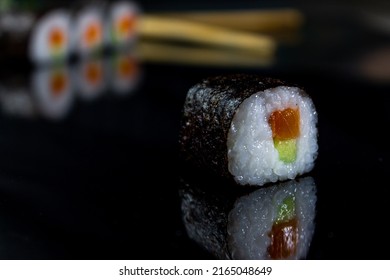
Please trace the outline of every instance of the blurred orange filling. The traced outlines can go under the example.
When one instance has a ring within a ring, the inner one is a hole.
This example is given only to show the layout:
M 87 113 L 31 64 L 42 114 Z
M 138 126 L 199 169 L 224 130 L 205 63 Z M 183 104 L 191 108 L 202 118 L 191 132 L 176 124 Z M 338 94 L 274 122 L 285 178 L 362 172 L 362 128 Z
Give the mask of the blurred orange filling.
M 297 226 L 298 222 L 296 218 L 290 220 L 278 223 L 274 223 L 271 231 L 269 234 L 271 240 L 271 244 L 267 249 L 271 259 L 286 259 L 296 254 L 298 237 L 298 230 Z
M 127 57 L 126 58 L 120 59 L 118 63 L 118 68 L 119 76 L 122 78 L 129 78 L 133 77 L 136 71 L 136 67 L 134 62 L 131 58 Z
M 135 16 L 134 16 L 131 14 L 124 14 L 116 23 L 116 28 L 121 36 L 128 36 L 133 32 L 135 25 Z
M 51 96 L 56 97 L 56 98 L 60 96 L 66 87 L 68 82 L 67 79 L 66 75 L 63 74 L 65 73 L 60 72 L 56 72 L 52 74 L 50 78 L 50 83 L 49 87 L 50 87 Z
M 87 27 L 84 32 L 83 38 L 86 45 L 89 46 L 95 45 L 101 42 L 102 34 L 102 30 L 101 25 L 97 22 L 91 22 Z
M 300 114 L 298 108 L 292 109 L 294 108 L 287 108 L 287 109 L 275 111 L 271 114 L 268 120 L 271 127 L 274 140 L 287 140 L 294 139 L 298 137 L 300 133 Z
M 102 79 L 102 71 L 101 66 L 97 63 L 89 63 L 86 65 L 85 72 L 85 77 L 89 84 L 97 85 Z
M 48 37 L 48 41 L 50 48 L 54 49 L 58 49 L 62 47 L 64 44 L 66 40 L 66 36 L 64 32 L 61 28 L 57 27 L 53 27 L 50 31 Z

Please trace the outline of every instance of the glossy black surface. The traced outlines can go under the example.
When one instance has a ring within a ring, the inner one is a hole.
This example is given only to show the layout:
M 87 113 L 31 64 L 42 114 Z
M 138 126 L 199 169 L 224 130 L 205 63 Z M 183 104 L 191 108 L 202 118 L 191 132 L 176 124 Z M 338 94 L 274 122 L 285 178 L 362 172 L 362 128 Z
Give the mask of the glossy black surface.
M 378 79 L 362 72 L 361 63 L 365 57 L 377 50 L 390 49 L 390 36 L 366 24 L 360 17 L 342 16 L 340 10 L 322 11 L 311 9 L 304 29 L 297 43 L 283 44 L 278 50 L 274 65 L 257 67 L 216 66 L 212 65 L 197 66 L 138 60 L 139 80 L 126 94 L 116 94 L 111 85 L 94 99 L 84 99 L 75 89 L 70 108 L 61 118 L 53 119 L 42 113 L 31 90 L 30 78 L 35 74 L 24 70 L 8 73 L 3 67 L 0 82 L 2 89 L 0 125 L 0 259 L 211 259 L 215 258 L 188 237 L 183 224 L 179 192 L 180 172 L 178 137 L 182 105 L 187 91 L 191 86 L 207 76 L 243 72 L 275 77 L 300 85 L 311 95 L 318 111 L 319 123 L 319 157 L 311 174 L 317 185 L 317 205 L 316 226 L 308 259 L 387 259 L 389 249 L 387 231 L 389 188 L 388 176 L 390 168 L 388 131 L 389 127 L 390 77 Z M 4 95 L 17 94 L 22 88 L 35 108 L 32 113 L 20 114 L 4 108 Z

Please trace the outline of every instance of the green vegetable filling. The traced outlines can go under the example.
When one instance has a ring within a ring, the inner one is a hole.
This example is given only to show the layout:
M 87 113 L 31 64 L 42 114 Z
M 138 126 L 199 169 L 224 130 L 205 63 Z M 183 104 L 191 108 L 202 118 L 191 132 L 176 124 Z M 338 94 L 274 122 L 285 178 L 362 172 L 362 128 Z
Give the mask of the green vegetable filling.
M 278 140 L 274 139 L 274 145 L 279 154 L 279 159 L 285 163 L 291 163 L 295 161 L 296 159 L 297 152 L 297 148 L 296 139 L 284 140 Z
M 295 197 L 293 196 L 289 196 L 285 198 L 282 203 L 279 207 L 278 209 L 276 223 L 280 223 L 285 222 L 291 220 L 295 217 Z

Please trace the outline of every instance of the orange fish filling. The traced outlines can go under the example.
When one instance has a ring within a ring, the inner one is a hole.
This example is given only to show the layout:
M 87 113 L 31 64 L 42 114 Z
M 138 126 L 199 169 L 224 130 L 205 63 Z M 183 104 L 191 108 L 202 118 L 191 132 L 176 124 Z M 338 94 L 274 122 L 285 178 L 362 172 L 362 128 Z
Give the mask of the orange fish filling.
M 275 140 L 290 140 L 299 137 L 300 131 L 300 113 L 298 108 L 287 108 L 287 109 L 275 111 L 271 114 L 268 121 L 271 127 L 273 138 Z
M 295 255 L 297 250 L 298 234 L 298 228 L 297 226 L 298 222 L 296 218 L 290 220 L 278 223 L 274 223 L 271 231 L 269 234 L 271 241 L 271 243 L 267 249 L 271 259 L 286 259 L 290 257 Z
M 68 81 L 67 82 L 67 77 L 61 72 L 57 72 L 52 75 L 50 81 L 50 85 L 51 95 L 56 98 L 60 96 L 65 88 L 66 88 Z
M 99 64 L 95 63 L 88 63 L 86 66 L 85 73 L 85 77 L 87 81 L 91 84 L 96 85 L 102 80 L 102 70 Z
M 53 27 L 50 31 L 48 37 L 48 42 L 51 49 L 58 50 L 62 48 L 66 41 L 66 36 L 64 32 L 61 28 L 55 27 Z
M 92 46 L 100 43 L 101 42 L 102 34 L 102 30 L 101 25 L 97 22 L 92 22 L 94 23 L 89 24 L 84 33 L 84 36 L 83 36 L 85 44 L 88 46 Z
M 135 16 L 129 14 L 122 16 L 117 22 L 116 29 L 117 27 L 118 32 L 121 37 L 125 37 L 130 36 L 131 32 L 132 33 L 135 26 Z
M 134 76 L 134 75 L 136 71 L 135 63 L 129 58 L 122 58 L 124 59 L 120 59 L 118 63 L 118 70 L 120 77 L 125 78 Z

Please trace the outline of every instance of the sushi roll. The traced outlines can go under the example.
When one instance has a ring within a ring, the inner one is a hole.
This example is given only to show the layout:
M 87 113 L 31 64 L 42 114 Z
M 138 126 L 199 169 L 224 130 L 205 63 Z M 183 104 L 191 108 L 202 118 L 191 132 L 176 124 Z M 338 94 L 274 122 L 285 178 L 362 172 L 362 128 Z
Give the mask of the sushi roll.
M 107 32 L 110 39 L 110 46 L 115 49 L 119 47 L 127 46 L 135 40 L 137 33 L 139 13 L 140 13 L 139 7 L 132 1 L 113 1 L 108 10 L 108 19 Z
M 301 88 L 276 79 L 260 77 L 256 75 L 237 74 L 208 78 L 190 88 L 184 101 L 182 124 L 180 135 L 180 144 L 182 157 L 186 163 L 221 176 L 232 178 L 240 185 L 252 185 L 261 186 L 267 183 L 290 179 L 311 171 L 314 165 L 318 150 L 317 139 L 317 112 L 310 96 Z
M 288 259 L 307 259 L 310 251 L 310 247 L 315 229 L 316 201 L 316 187 L 313 177 L 306 177 L 298 179 L 291 180 L 263 188 L 252 190 L 247 193 L 232 192 L 228 194 L 209 190 L 207 180 L 195 182 L 187 179 L 182 181 L 182 186 L 180 190 L 182 218 L 188 237 L 196 243 L 215 259 L 255 260 Z
M 54 65 L 56 66 L 44 67 L 40 67 L 32 74 L 32 88 L 34 96 L 34 100 L 41 116 L 50 120 L 56 121 L 64 119 L 68 114 L 73 105 L 74 97 L 74 83 L 67 65 Z
M 87 100 L 91 101 L 103 94 L 107 87 L 108 82 L 107 80 L 104 61 L 101 57 L 92 58 L 84 59 L 80 60 L 75 67 L 75 71 L 72 71 L 75 75 L 73 79 L 75 81 L 75 85 L 77 93 L 83 100 Z
M 10 62 L 11 65 L 17 62 L 23 62 L 23 67 L 26 67 L 26 61 L 30 64 L 38 64 L 67 59 L 70 53 L 70 40 L 69 36 L 70 20 L 70 15 L 68 10 L 64 8 L 46 8 L 43 7 L 30 10 L 25 10 L 18 8 L 2 12 L 0 16 L 0 31 L 1 29 L 0 43 L 2 50 L 0 54 L 0 59 L 4 62 Z
M 52 61 L 65 60 L 69 57 L 71 52 L 70 35 L 70 29 L 71 17 L 68 10 L 59 8 L 50 11 L 44 14 L 44 16 L 37 21 L 33 28 L 29 45 L 29 58 L 35 63 L 43 63 Z
M 84 56 L 90 54 L 94 52 L 101 51 L 105 43 L 105 36 L 104 31 L 105 27 L 105 23 L 103 11 L 103 6 L 95 4 L 96 5 L 88 5 L 82 8 L 74 14 L 75 21 L 73 27 L 73 34 L 72 43 L 74 46 L 74 51 L 76 55 L 80 56 Z
M 127 95 L 133 92 L 137 87 L 141 78 L 141 72 L 139 60 L 132 50 L 128 50 L 114 53 L 111 57 L 111 73 L 112 75 L 111 80 L 112 86 L 112 90 L 114 94 L 122 96 Z

